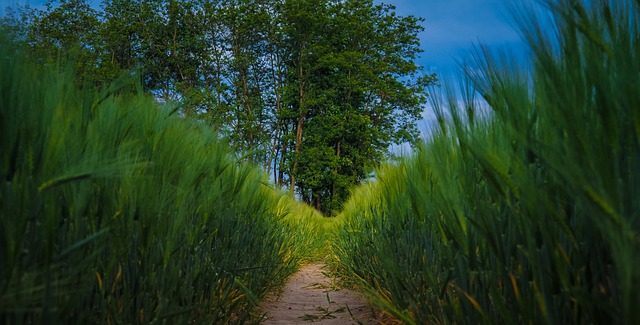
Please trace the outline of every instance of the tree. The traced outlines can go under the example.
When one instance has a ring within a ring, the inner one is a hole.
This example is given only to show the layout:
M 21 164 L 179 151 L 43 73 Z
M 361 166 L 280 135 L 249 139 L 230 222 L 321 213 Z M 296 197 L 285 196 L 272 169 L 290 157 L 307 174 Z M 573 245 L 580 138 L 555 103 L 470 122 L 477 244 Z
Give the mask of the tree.
M 30 14 L 29 24 L 26 28 L 26 41 L 29 45 L 32 57 L 43 65 L 49 65 L 54 64 L 62 58 L 69 57 L 74 58 L 76 75 L 79 84 L 89 81 L 99 83 L 106 81 L 99 68 L 99 59 L 100 39 L 97 33 L 99 22 L 96 10 L 92 8 L 86 0 L 60 0 L 58 6 L 53 6 L 54 2 L 49 0 L 46 4 L 46 10 L 41 11 L 33 10 Z
M 302 199 L 328 215 L 337 211 L 353 186 L 367 178 L 369 171 L 386 156 L 390 143 L 414 142 L 417 136 L 416 121 L 420 118 L 421 108 L 426 98 L 424 88 L 434 80 L 434 76 L 419 77 L 419 68 L 415 63 L 416 55 L 421 52 L 417 35 L 422 29 L 417 18 L 396 16 L 391 5 L 375 5 L 370 0 L 353 0 L 333 3 L 313 1 L 315 7 L 310 7 L 306 12 L 320 13 L 315 16 L 303 16 L 302 5 L 298 8 L 299 25 L 295 20 L 288 26 L 294 31 L 289 34 L 294 43 L 289 70 L 298 72 L 296 82 L 290 83 L 299 93 L 290 92 L 295 99 L 290 105 L 298 110 L 295 147 L 292 158 L 291 179 Z
M 142 44 L 142 25 L 140 19 L 141 4 L 140 1 L 128 0 L 113 0 L 103 2 L 102 23 L 99 28 L 98 32 L 102 39 L 104 45 L 101 62 L 105 70 L 109 70 L 111 79 L 116 78 L 121 74 L 139 67 L 143 63 L 140 51 Z
M 418 36 L 422 20 L 412 16 L 399 17 L 391 5 L 375 5 L 372 0 L 104 0 L 102 12 L 97 12 L 80 0 L 65 0 L 55 9 L 51 4 L 43 11 L 23 11 L 24 16 L 36 17 L 29 23 L 30 39 L 36 57 L 46 64 L 53 63 L 47 53 L 79 48 L 79 70 L 85 78 L 102 83 L 133 69 L 140 70 L 145 89 L 161 101 L 178 103 L 182 115 L 208 123 L 228 139 L 237 156 L 263 166 L 279 186 L 285 187 L 326 214 L 337 212 L 352 187 L 366 179 L 375 166 L 387 157 L 390 144 L 415 141 L 417 136 L 416 124 L 425 100 L 425 87 L 436 77 L 419 75 L 421 68 L 414 63 L 420 51 Z

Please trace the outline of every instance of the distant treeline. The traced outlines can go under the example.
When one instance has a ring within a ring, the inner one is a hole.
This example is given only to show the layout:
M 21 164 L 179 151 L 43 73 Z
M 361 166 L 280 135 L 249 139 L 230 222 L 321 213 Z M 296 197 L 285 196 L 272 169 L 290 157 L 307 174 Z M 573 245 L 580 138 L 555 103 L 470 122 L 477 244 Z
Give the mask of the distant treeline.
M 2 23 L 19 41 L 28 44 L 28 56 L 44 66 L 57 64 L 70 56 L 76 63 L 76 82 L 84 86 L 105 84 L 125 73 L 138 73 L 145 89 L 161 101 L 176 104 L 184 116 L 201 120 L 227 137 L 238 156 L 263 166 L 278 185 L 294 190 L 305 201 L 327 214 L 339 209 L 352 187 L 368 177 L 369 172 L 387 155 L 390 144 L 407 142 L 414 143 L 417 137 L 416 124 L 426 97 L 424 87 L 435 80 L 434 75 L 423 75 L 415 62 L 420 51 L 418 33 L 423 30 L 421 18 L 397 16 L 392 5 L 376 5 L 370 0 L 333 1 L 329 0 L 243 0 L 227 1 L 105 0 L 97 10 L 86 1 L 48 2 L 44 10 L 26 7 L 10 8 Z

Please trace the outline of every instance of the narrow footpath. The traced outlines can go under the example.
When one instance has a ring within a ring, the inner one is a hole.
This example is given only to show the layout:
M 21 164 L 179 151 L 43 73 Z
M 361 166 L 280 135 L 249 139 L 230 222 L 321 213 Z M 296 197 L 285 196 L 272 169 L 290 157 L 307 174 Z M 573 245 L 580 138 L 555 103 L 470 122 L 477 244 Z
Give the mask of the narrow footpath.
M 304 266 L 290 278 L 280 294 L 270 294 L 263 303 L 262 312 L 265 316 L 264 325 L 294 324 L 317 323 L 325 325 L 360 324 L 389 324 L 389 319 L 381 314 L 376 312 L 366 303 L 362 294 L 351 290 L 337 287 L 336 281 L 331 279 L 325 272 L 322 264 L 312 264 Z

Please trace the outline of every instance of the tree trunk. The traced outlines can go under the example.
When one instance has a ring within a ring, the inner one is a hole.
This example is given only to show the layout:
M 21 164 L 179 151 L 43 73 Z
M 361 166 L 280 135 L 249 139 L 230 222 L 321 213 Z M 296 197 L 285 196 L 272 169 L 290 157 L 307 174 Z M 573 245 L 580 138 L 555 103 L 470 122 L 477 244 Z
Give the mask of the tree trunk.
M 281 112 L 282 108 L 281 99 L 281 95 L 279 90 L 282 83 L 279 79 L 283 76 L 278 72 L 277 64 L 278 60 L 274 52 L 270 53 L 271 67 L 271 75 L 273 82 L 273 91 L 275 95 L 275 113 L 276 119 L 274 129 L 275 130 L 271 148 L 270 155 L 266 160 L 266 167 L 269 172 L 273 163 L 274 181 L 276 180 L 276 166 L 277 162 L 276 158 L 282 147 L 278 148 L 282 136 L 281 133 L 281 128 L 282 120 L 279 113 Z M 278 186 L 282 186 L 282 182 L 278 182 Z
M 242 88 L 245 107 L 247 111 L 247 119 L 245 122 L 248 126 L 249 133 L 244 140 L 247 142 L 247 150 L 249 151 L 253 149 L 254 143 L 254 130 L 253 119 L 254 121 L 253 113 L 248 91 L 248 85 L 247 76 L 248 72 L 246 66 L 242 66 L 239 70 L 240 75 L 242 83 Z M 250 156 L 249 161 L 254 161 Z M 245 135 L 242 136 L 245 137 Z
M 293 195 L 295 184 L 295 175 L 298 163 L 298 158 L 302 140 L 303 130 L 303 125 L 304 119 L 306 114 L 304 106 L 305 102 L 304 93 L 304 75 L 302 65 L 302 50 L 305 48 L 302 46 L 298 64 L 299 80 L 299 115 L 297 123 L 296 132 L 296 138 L 294 156 L 294 163 L 291 172 L 291 184 L 290 191 Z

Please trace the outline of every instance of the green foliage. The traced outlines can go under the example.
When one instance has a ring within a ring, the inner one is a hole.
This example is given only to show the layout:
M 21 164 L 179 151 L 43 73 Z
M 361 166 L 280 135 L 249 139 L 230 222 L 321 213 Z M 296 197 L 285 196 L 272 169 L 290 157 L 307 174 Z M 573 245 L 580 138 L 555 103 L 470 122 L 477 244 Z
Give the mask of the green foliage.
M 299 263 L 321 245 L 314 242 L 313 232 L 320 217 L 312 210 L 300 212 L 304 208 L 283 193 L 269 187 L 265 175 L 254 167 L 236 162 L 227 155 L 228 149 L 206 125 L 176 116 L 174 108 L 162 106 L 149 97 L 130 93 L 136 83 L 125 77 L 103 88 L 88 86 L 81 90 L 74 87 L 72 68 L 41 72 L 24 60 L 23 50 L 2 39 L 0 50 L 0 163 L 1 190 L 0 206 L 0 322 L 10 324 L 48 323 L 52 324 L 135 323 L 197 324 L 240 323 L 252 320 L 252 309 L 261 298 L 294 271 Z
M 204 122 L 227 138 L 237 156 L 262 166 L 282 188 L 286 186 L 327 215 L 339 210 L 351 187 L 368 177 L 369 172 L 384 158 L 391 143 L 415 142 L 417 135 L 416 123 L 425 100 L 425 86 L 434 80 L 434 76 L 420 76 L 415 60 L 420 52 L 418 34 L 423 29 L 419 18 L 397 16 L 392 5 L 375 5 L 372 0 L 331 1 L 325 0 L 258 1 L 248 0 L 185 1 L 163 0 L 105 0 L 98 12 L 85 1 L 64 0 L 57 5 L 51 0 L 43 11 L 25 7 L 2 21 L 3 25 L 14 30 L 14 37 L 29 45 L 28 55 L 43 66 L 55 66 L 60 59 L 70 56 L 76 64 L 77 85 L 107 84 L 121 74 L 134 71 L 141 79 L 145 90 L 167 103 L 178 103 L 181 115 Z
M 284 18 L 290 20 L 287 24 L 288 45 L 292 54 L 289 79 L 294 81 L 284 92 L 298 101 L 290 103 L 291 116 L 297 117 L 295 147 L 290 153 L 292 187 L 296 186 L 301 198 L 326 214 L 332 215 L 339 211 L 351 188 L 368 177 L 370 172 L 383 160 L 391 143 L 415 142 L 417 135 L 415 121 L 420 118 L 421 106 L 425 100 L 425 86 L 435 80 L 433 76 L 419 77 L 415 59 L 420 52 L 417 34 L 422 31 L 421 20 L 414 17 L 397 17 L 389 5 L 374 5 L 373 1 L 349 1 L 336 3 L 300 0 L 289 2 L 289 11 L 285 11 Z
M 532 51 L 531 68 L 520 68 L 506 56 L 496 56 L 481 48 L 475 53 L 476 64 L 466 68 L 469 79 L 463 90 L 476 89 L 493 112 L 484 117 L 482 102 L 473 97 L 474 91 L 466 91 L 462 106 L 449 89 L 444 97 L 432 95 L 442 125 L 435 135 L 413 156 L 379 171 L 376 182 L 360 187 L 351 198 L 341 216 L 346 222 L 335 250 L 342 269 L 367 288 L 375 302 L 408 324 L 441 323 L 554 323 L 593 323 L 634 324 L 640 316 L 639 299 L 640 273 L 635 266 L 640 257 L 640 204 L 637 198 L 640 156 L 640 98 L 636 89 L 640 63 L 640 24 L 637 19 L 640 9 L 637 2 L 547 0 L 555 17 L 556 35 L 541 34 L 537 19 L 524 15 L 519 18 Z

